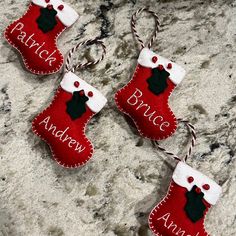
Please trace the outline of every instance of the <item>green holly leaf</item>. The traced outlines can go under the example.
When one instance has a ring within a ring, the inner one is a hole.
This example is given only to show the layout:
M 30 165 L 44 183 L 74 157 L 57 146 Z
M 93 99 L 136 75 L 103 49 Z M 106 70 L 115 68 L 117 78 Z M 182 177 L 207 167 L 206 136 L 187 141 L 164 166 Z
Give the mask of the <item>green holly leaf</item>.
M 72 97 L 71 100 L 66 103 L 67 104 L 67 108 L 66 112 L 70 115 L 71 119 L 74 120 L 82 116 L 86 111 L 86 102 L 89 100 L 87 96 L 82 93 L 82 96 L 81 93 L 83 91 L 78 91 L 74 92 Z
M 204 210 L 205 212 L 206 207 L 203 201 L 204 193 L 201 192 L 199 193 L 198 194 L 196 190 L 198 186 L 194 185 L 190 192 L 186 192 L 187 202 L 184 209 L 187 215 L 191 221 L 195 223 L 196 222 L 201 219 L 204 215 Z
M 163 68 L 161 71 L 159 68 L 155 68 L 153 69 L 152 70 L 152 76 L 147 79 L 147 83 L 150 85 L 148 87 L 150 91 L 156 95 L 158 95 L 163 92 L 168 87 L 167 80 L 170 74 Z
M 49 32 L 50 31 L 55 27 L 57 23 L 56 19 L 57 11 L 52 8 L 41 8 L 40 11 L 40 15 L 37 19 L 36 21 L 38 25 L 39 29 L 40 29 L 45 33 Z

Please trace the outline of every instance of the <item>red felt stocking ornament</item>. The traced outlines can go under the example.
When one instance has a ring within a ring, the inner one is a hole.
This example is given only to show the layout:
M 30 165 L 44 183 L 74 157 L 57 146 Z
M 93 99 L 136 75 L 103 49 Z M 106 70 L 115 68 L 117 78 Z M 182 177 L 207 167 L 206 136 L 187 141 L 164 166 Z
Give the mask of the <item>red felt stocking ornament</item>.
M 74 74 L 75 70 L 85 68 L 89 66 L 94 65 L 103 60 L 106 50 L 102 41 L 96 40 L 88 40 L 79 44 L 69 52 L 66 64 L 66 72 L 63 78 L 51 104 L 32 121 L 32 128 L 35 134 L 45 141 L 50 146 L 54 159 L 61 165 L 68 168 L 74 168 L 85 164 L 91 157 L 93 153 L 93 146 L 89 139 L 86 137 L 85 132 L 86 126 L 91 118 L 103 108 L 107 101 L 105 97 L 96 89 Z M 95 43 L 102 46 L 103 50 L 103 55 L 98 61 L 88 62 L 71 67 L 71 58 L 75 50 L 76 50 L 83 45 L 90 45 Z
M 159 149 L 179 161 L 174 171 L 167 195 L 163 199 L 151 212 L 149 218 L 149 225 L 154 234 L 158 236 L 172 236 L 176 235 L 185 236 L 209 236 L 205 229 L 204 224 L 205 217 L 211 205 L 215 205 L 221 194 L 221 188 L 217 183 L 200 172 L 194 169 L 185 163 L 192 150 L 195 143 L 195 134 L 194 127 L 186 121 L 182 121 L 187 125 L 191 132 L 192 136 L 192 142 L 189 151 L 183 161 L 179 157 L 159 146 L 157 142 L 155 143 Z
M 62 32 L 73 24 L 78 19 L 78 14 L 69 6 L 61 0 L 32 0 L 26 13 L 19 19 L 10 24 L 5 31 L 5 37 L 10 44 L 20 52 L 25 66 L 30 72 L 37 74 L 50 74 L 59 71 L 63 64 L 63 57 L 57 46 L 57 39 Z
M 145 8 L 140 8 L 132 17 L 132 26 L 133 32 L 139 43 L 142 49 L 138 58 L 137 66 L 132 79 L 122 88 L 116 93 L 115 100 L 118 107 L 121 111 L 132 118 L 140 134 L 144 137 L 154 140 L 159 140 L 164 139 L 172 135 L 175 131 L 177 127 L 176 117 L 171 110 L 168 104 L 168 99 L 175 87 L 180 83 L 186 73 L 183 68 L 175 63 L 153 52 L 150 48 L 152 44 L 155 40 L 159 29 L 159 23 L 157 14 Z M 144 44 L 138 35 L 135 26 L 137 16 L 144 11 L 145 11 L 153 15 L 156 21 L 156 27 L 154 35 L 146 48 Z

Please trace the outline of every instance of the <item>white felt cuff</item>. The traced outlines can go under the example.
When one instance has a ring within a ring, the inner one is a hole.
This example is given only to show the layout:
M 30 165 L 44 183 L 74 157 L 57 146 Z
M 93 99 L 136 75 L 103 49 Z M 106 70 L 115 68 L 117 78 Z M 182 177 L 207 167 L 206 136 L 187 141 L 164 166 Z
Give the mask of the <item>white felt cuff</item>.
M 201 190 L 204 194 L 204 198 L 206 201 L 212 205 L 215 205 L 219 198 L 222 191 L 222 188 L 214 181 L 200 172 L 194 169 L 183 162 L 179 162 L 173 174 L 173 179 L 175 183 L 183 187 L 184 187 L 190 191 L 194 185 L 195 185 L 201 189 Z M 209 190 L 205 190 L 203 187 L 204 184 L 208 184 L 211 188 Z M 193 177 L 193 182 L 189 183 L 188 181 L 188 177 Z
M 68 92 L 72 93 L 76 91 L 84 90 L 85 95 L 90 99 L 86 102 L 86 103 L 89 108 L 95 113 L 99 112 L 105 105 L 107 103 L 107 99 L 96 89 L 90 85 L 73 73 L 71 72 L 69 72 L 65 74 L 60 84 L 62 88 L 63 89 Z M 79 87 L 75 87 L 74 84 L 75 82 L 79 82 Z M 94 94 L 93 95 L 92 97 L 87 96 L 90 91 Z
M 161 65 L 165 68 L 166 71 L 170 73 L 170 75 L 169 77 L 172 82 L 177 85 L 178 84 L 181 82 L 184 77 L 186 72 L 185 71 L 182 67 L 175 63 L 165 58 L 160 56 L 149 49 L 147 48 L 143 48 L 140 53 L 138 60 L 138 63 L 144 67 L 155 68 Z M 172 64 L 172 68 L 170 69 L 167 68 L 167 66 L 170 62 Z M 154 63 L 152 60 L 153 57 L 157 57 L 157 61 Z
M 59 19 L 65 26 L 70 27 L 78 18 L 79 17 L 76 11 L 69 6 L 69 5 L 65 3 L 61 0 L 51 0 L 47 4 L 45 0 L 32 0 L 33 3 L 37 5 L 45 8 L 48 4 L 53 5 L 53 7 L 57 12 L 57 16 Z M 60 9 L 59 11 L 58 6 L 63 5 L 64 7 L 61 11 Z

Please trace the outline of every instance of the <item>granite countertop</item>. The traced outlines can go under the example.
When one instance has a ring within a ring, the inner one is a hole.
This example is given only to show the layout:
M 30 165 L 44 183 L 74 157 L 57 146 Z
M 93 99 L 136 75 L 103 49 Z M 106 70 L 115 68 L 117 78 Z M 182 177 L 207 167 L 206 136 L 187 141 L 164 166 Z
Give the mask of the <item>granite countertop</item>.
M 133 72 L 138 55 L 138 49 L 133 39 L 130 28 L 130 19 L 133 12 L 138 8 L 146 5 L 147 1 L 98 0 L 88 1 L 66 0 L 80 13 L 80 18 L 71 29 L 65 32 L 59 39 L 59 46 L 64 54 L 79 41 L 97 36 L 103 39 L 107 47 L 107 56 L 103 62 L 91 69 L 78 74 L 102 91 L 108 99 L 108 104 L 88 125 L 87 134 L 95 146 L 95 153 L 91 161 L 83 168 L 72 170 L 63 169 L 52 160 L 48 146 L 31 132 L 31 120 L 51 101 L 54 92 L 59 85 L 62 73 L 46 76 L 37 76 L 29 73 L 23 69 L 18 55 L 1 36 L 0 47 L 0 70 L 1 74 L 0 87 L 0 236 L 45 236 L 151 236 L 147 221 L 148 214 L 154 206 L 166 193 L 176 162 L 155 150 L 149 140 L 141 139 L 116 108 L 113 97 L 117 90 L 127 83 Z M 183 66 L 187 72 L 186 77 L 176 89 L 170 99 L 170 104 L 177 117 L 183 117 L 191 121 L 197 128 L 197 144 L 193 154 L 187 163 L 215 180 L 223 187 L 223 194 L 219 202 L 207 214 L 205 227 L 211 236 L 236 236 L 235 212 L 236 204 L 236 163 L 235 159 L 236 145 L 236 84 L 235 80 L 236 42 L 235 34 L 236 16 L 236 2 L 232 0 L 205 1 L 201 0 L 160 1 L 150 0 L 148 5 L 159 14 L 162 27 L 153 46 L 153 50 Z M 27 8 L 29 1 L 1 1 L 0 14 L 2 32 L 9 23 L 21 16 Z M 164 146 L 180 155 L 185 155 L 187 136 L 184 127 L 180 126 L 176 135 L 162 142 Z M 153 27 L 152 20 L 144 15 L 137 29 L 145 36 L 149 35 Z

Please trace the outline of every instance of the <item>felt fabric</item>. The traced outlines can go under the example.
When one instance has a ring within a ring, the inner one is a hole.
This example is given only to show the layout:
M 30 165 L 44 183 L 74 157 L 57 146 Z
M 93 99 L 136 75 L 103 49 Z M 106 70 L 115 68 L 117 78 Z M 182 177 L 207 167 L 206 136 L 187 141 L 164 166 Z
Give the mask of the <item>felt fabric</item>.
M 203 199 L 204 193 L 200 192 L 197 192 L 197 188 L 198 188 L 195 184 L 191 191 L 187 192 L 186 194 L 187 202 L 184 209 L 187 215 L 191 221 L 196 222 L 203 217 L 206 207 L 203 201 Z
M 200 219 L 194 223 L 187 215 L 184 209 L 187 202 L 187 198 L 185 196 L 188 190 L 178 185 L 172 180 L 168 192 L 166 196 L 152 211 L 149 217 L 149 226 L 155 235 L 171 236 L 175 235 L 188 236 L 209 236 L 209 234 L 205 231 L 204 226 L 204 219 L 207 212 L 211 205 L 204 201 L 206 208 L 204 212 L 204 216 Z
M 78 19 L 78 15 L 76 11 L 72 8 L 65 2 L 61 0 L 49 0 L 51 1 L 43 0 L 32 0 L 32 3 L 38 6 L 45 8 L 49 5 L 51 5 L 56 11 L 57 9 L 57 16 L 58 18 L 62 23 L 64 25 L 67 27 L 69 27 L 74 24 L 77 19 Z
M 146 81 L 148 82 L 150 91 L 154 93 L 156 95 L 158 95 L 163 92 L 167 88 L 168 84 L 167 85 L 167 80 L 170 74 L 163 68 L 162 69 L 158 68 L 154 68 L 153 70 L 152 68 L 152 76 Z
M 203 197 L 209 204 L 214 205 L 215 205 L 219 198 L 222 192 L 222 188 L 216 182 L 197 170 L 191 167 L 185 163 L 183 162 L 179 162 L 175 169 L 175 170 L 173 174 L 173 178 L 174 182 L 190 191 L 191 191 L 194 186 L 196 186 L 200 189 L 202 193 L 204 193 Z M 206 186 L 206 185 L 210 186 L 207 189 L 203 186 Z
M 64 76 L 60 84 L 63 89 L 68 92 L 73 94 L 74 92 L 79 91 L 84 91 L 84 94 L 89 98 L 86 102 L 86 104 L 90 109 L 92 111 L 95 113 L 99 112 L 104 106 L 107 102 L 107 99 L 102 95 L 100 91 L 99 91 L 95 88 L 80 78 L 75 74 L 69 71 Z M 91 95 L 92 93 L 92 97 Z
M 96 113 L 91 110 L 87 104 L 89 100 L 96 101 L 96 97 L 88 97 L 83 94 L 79 94 L 79 92 L 70 93 L 65 90 L 60 86 L 51 104 L 47 108 L 34 118 L 32 125 L 33 132 L 46 142 L 50 146 L 54 159 L 61 165 L 68 168 L 74 168 L 83 165 L 91 158 L 94 151 L 91 141 L 86 137 L 85 132 L 86 126 L 90 120 Z M 68 111 L 68 104 L 72 101 L 76 103 L 76 104 L 69 105 L 69 114 Z M 105 97 L 102 101 L 102 106 L 106 105 L 104 104 Z M 82 103 L 77 101 L 82 98 Z M 65 86 L 66 81 L 62 82 Z M 71 111 L 74 107 L 75 112 Z M 102 97 L 101 93 L 98 97 Z M 78 116 L 78 109 L 80 114 Z
M 93 153 L 93 147 L 91 142 L 83 133 L 85 126 L 95 113 L 93 113 L 89 108 L 85 109 L 88 110 L 79 119 L 72 120 L 70 116 L 66 111 L 67 107 L 66 103 L 72 99 L 72 94 L 69 93 L 60 88 L 59 88 L 50 106 L 47 108 L 34 119 L 32 124 L 32 128 L 35 134 L 45 141 L 50 147 L 54 158 L 60 165 L 70 168 L 74 168 L 84 164 L 90 159 Z
M 170 75 L 169 77 L 172 82 L 177 85 L 182 81 L 184 77 L 186 72 L 185 71 L 181 66 L 168 59 L 161 56 L 155 53 L 151 50 L 147 48 L 143 48 L 140 53 L 138 59 L 138 64 L 148 68 L 156 68 L 161 65 Z
M 182 236 L 209 236 L 204 227 L 204 222 L 207 212 L 211 206 L 211 204 L 205 200 L 204 195 L 206 195 L 201 190 L 199 184 L 195 185 L 189 189 L 187 187 L 179 185 L 179 181 L 181 178 L 181 183 L 183 182 L 183 178 L 186 178 L 186 182 L 194 182 L 200 183 L 201 177 L 205 176 L 198 171 L 188 166 L 183 162 L 179 162 L 176 168 L 166 196 L 160 201 L 152 211 L 149 216 L 149 225 L 154 234 L 160 236 L 160 235 L 165 236 L 181 235 Z M 218 184 L 210 184 L 214 182 L 207 177 L 203 182 L 208 183 L 214 188 Z M 189 167 L 187 173 L 178 171 L 183 169 L 185 166 Z M 217 198 L 220 197 L 216 192 Z M 198 181 L 194 180 L 199 177 Z
M 67 102 L 67 112 L 70 116 L 72 120 L 74 120 L 82 116 L 86 111 L 86 103 L 89 99 L 88 98 L 84 93 L 82 89 L 81 91 L 77 91 L 73 93 L 71 100 Z M 81 92 L 83 92 L 82 96 L 81 93 Z
M 47 19 L 42 16 L 42 11 L 48 13 L 49 8 L 43 8 L 35 4 L 31 3 L 26 13 L 19 19 L 10 24 L 5 31 L 5 38 L 12 46 L 18 50 L 22 57 L 25 67 L 31 72 L 37 74 L 48 74 L 55 73 L 60 70 L 63 64 L 64 59 L 61 53 L 57 47 L 57 39 L 62 32 L 67 28 L 59 19 L 56 14 L 55 21 L 48 25 L 48 17 Z M 58 8 L 50 11 L 54 14 L 59 12 Z
M 129 116 L 134 122 L 141 136 L 154 140 L 159 140 L 164 139 L 172 135 L 175 131 L 177 127 L 177 123 L 176 118 L 170 108 L 168 104 L 168 99 L 173 90 L 177 86 L 168 78 L 166 79 L 167 87 L 165 86 L 164 92 L 158 93 L 163 90 L 164 86 L 160 86 L 160 91 L 158 84 L 154 86 L 159 88 L 158 89 L 157 95 L 155 91 L 150 91 L 149 85 L 150 79 L 153 75 L 153 71 L 152 68 L 141 66 L 143 65 L 138 64 L 135 72 L 132 78 L 129 83 L 119 90 L 115 95 L 115 100 L 118 108 L 122 112 Z
M 55 27 L 57 23 L 56 19 L 57 11 L 52 8 L 48 8 L 50 7 L 46 8 L 42 8 L 40 9 L 40 13 L 41 13 L 39 17 L 36 21 L 38 25 L 39 28 L 45 33 L 46 33 L 50 31 Z

